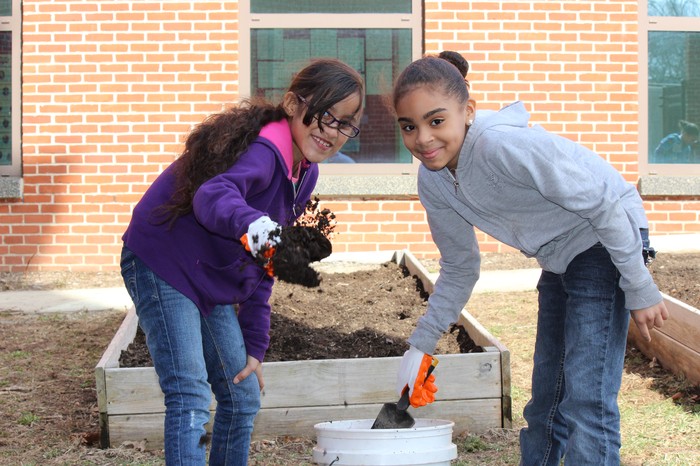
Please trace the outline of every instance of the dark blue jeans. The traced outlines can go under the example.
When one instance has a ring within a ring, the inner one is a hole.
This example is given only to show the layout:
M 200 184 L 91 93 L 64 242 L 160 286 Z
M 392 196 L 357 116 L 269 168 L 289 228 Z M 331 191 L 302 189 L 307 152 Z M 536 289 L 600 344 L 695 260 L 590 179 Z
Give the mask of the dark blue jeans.
M 231 305 L 219 306 L 205 319 L 194 303 L 158 277 L 128 249 L 122 251 L 121 268 L 126 287 L 135 305 L 140 325 L 144 332 L 164 396 L 165 410 L 164 436 L 166 464 L 176 466 L 197 466 L 206 464 L 206 435 L 205 426 L 209 420 L 212 390 L 217 401 L 209 460 L 209 465 L 246 466 L 254 419 L 260 407 L 260 392 L 257 378 L 254 373 L 238 384 L 233 385 L 233 378 L 246 364 L 247 354 L 235 311 Z
M 620 276 L 606 249 L 599 244 L 577 256 L 570 264 L 565 273 L 559 274 L 543 271 L 537 287 L 539 294 L 539 309 L 532 379 L 532 397 L 524 409 L 524 416 L 528 426 L 520 432 L 521 465 L 559 465 L 563 456 L 567 465 L 585 465 L 606 466 L 619 465 L 620 433 L 620 419 L 617 398 L 621 383 L 630 313 L 624 308 L 624 295 L 618 284 Z

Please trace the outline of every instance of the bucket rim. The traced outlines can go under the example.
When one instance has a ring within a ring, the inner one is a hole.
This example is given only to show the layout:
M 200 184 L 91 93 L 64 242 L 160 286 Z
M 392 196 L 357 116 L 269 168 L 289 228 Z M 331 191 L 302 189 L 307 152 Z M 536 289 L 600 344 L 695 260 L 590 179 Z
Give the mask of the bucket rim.
M 344 420 L 326 421 L 314 424 L 314 429 L 318 431 L 333 431 L 350 430 L 354 432 L 367 432 L 371 431 L 378 432 L 392 432 L 423 431 L 440 430 L 448 428 L 452 430 L 455 424 L 454 421 L 444 419 L 422 418 L 415 418 L 416 423 L 413 427 L 407 428 L 379 429 L 371 429 L 374 419 L 358 419 Z M 356 428 L 348 429 L 347 425 L 352 425 L 351 423 L 361 424 L 362 423 L 369 423 L 370 427 L 364 428 Z M 428 422 L 428 425 L 419 425 L 419 421 L 422 423 Z

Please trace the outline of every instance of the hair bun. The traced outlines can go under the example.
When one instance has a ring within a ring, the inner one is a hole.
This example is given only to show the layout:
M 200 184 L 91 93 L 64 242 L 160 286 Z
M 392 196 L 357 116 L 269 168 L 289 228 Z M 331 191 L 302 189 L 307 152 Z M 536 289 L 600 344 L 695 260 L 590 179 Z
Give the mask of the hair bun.
M 456 67 L 465 79 L 467 75 L 469 70 L 469 64 L 467 60 L 460 54 L 456 52 L 452 51 L 442 51 L 437 57 L 447 61 Z

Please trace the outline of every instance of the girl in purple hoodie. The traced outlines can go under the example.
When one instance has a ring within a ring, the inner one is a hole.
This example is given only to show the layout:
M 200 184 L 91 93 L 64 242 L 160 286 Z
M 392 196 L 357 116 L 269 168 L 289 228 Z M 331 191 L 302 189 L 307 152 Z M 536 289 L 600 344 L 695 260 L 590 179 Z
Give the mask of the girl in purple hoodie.
M 206 430 L 212 391 L 217 399 L 209 459 L 211 465 L 246 465 L 254 417 L 260 408 L 260 392 L 264 386 L 261 365 L 269 343 L 270 307 L 268 303 L 274 281 L 260 264 L 267 249 L 280 245 L 279 227 L 292 225 L 305 210 L 318 178 L 318 165 L 336 153 L 349 138 L 357 137 L 365 89 L 359 72 L 335 59 L 318 59 L 297 73 L 279 105 L 253 99 L 208 118 L 190 132 L 181 155 L 153 182 L 133 211 L 132 219 L 124 235 L 121 268 L 125 284 L 133 300 L 164 395 L 166 407 L 164 437 L 167 465 L 198 465 L 206 463 Z M 249 252 L 240 240 L 247 237 Z

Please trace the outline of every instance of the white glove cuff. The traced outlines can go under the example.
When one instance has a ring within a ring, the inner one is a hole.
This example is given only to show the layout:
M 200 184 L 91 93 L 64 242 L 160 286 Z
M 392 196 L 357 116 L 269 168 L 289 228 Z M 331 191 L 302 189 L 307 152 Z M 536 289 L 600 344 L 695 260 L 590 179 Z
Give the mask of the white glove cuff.
M 409 388 L 409 394 L 412 393 L 415 383 L 416 378 L 425 353 L 410 345 L 410 349 L 406 351 L 401 361 L 397 381 L 396 389 L 398 394 L 400 395 L 407 384 Z

